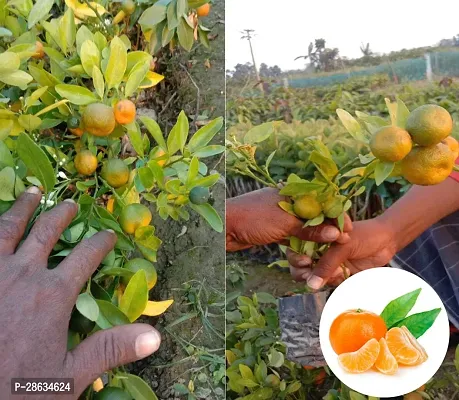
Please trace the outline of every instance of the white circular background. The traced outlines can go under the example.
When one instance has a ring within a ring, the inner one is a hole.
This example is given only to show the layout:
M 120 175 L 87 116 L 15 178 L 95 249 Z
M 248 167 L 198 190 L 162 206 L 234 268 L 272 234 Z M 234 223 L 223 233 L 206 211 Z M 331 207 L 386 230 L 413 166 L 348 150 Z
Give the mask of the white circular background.
M 449 324 L 447 314 L 443 304 L 434 289 L 418 276 L 400 269 L 386 267 L 370 269 L 359 273 L 351 277 L 344 282 L 332 293 L 323 310 L 320 323 L 320 343 L 323 354 L 328 365 L 336 376 L 345 384 L 352 389 L 365 395 L 377 397 L 395 397 L 414 391 L 424 384 L 434 375 L 441 365 L 447 352 L 449 340 Z M 424 347 L 428 355 L 428 361 L 416 367 L 400 367 L 395 375 L 385 375 L 371 370 L 362 374 L 351 374 L 344 371 L 338 363 L 338 356 L 331 347 L 329 333 L 332 322 L 338 315 L 347 310 L 359 308 L 379 314 L 390 301 L 418 288 L 422 289 L 414 306 L 408 315 L 426 311 L 436 308 L 442 308 L 431 328 L 417 340 Z

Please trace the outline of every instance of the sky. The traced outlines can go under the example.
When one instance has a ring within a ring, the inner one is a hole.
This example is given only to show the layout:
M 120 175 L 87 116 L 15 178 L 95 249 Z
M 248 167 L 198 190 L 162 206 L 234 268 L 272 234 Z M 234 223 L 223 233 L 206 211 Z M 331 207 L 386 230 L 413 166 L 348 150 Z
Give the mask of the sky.
M 444 38 L 450 38 L 459 33 L 459 1 L 455 0 L 416 1 L 410 0 L 385 0 L 381 2 L 373 2 L 366 0 L 324 0 L 320 1 L 296 0 L 226 0 L 226 68 L 231 69 L 238 63 L 252 62 L 248 42 L 240 39 L 242 29 L 254 29 L 256 34 L 252 41 L 257 64 L 279 65 L 283 70 L 303 68 L 306 62 L 302 59 L 294 61 L 297 56 L 306 55 L 309 43 L 317 38 L 325 38 L 327 47 L 339 47 L 341 57 L 356 58 L 361 56 L 360 44 L 369 42 L 372 52 L 385 53 L 401 49 L 434 45 Z

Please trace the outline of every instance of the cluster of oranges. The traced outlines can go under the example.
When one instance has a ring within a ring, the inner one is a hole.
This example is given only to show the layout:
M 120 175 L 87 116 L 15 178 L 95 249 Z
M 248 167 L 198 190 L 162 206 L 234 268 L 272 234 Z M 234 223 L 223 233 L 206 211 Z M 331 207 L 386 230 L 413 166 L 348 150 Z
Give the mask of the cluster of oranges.
M 437 105 L 423 105 L 412 111 L 407 118 L 405 129 L 394 126 L 384 127 L 375 132 L 370 141 L 370 148 L 374 156 L 381 161 L 386 162 L 396 163 L 392 176 L 401 175 L 412 184 L 421 185 L 434 185 L 440 183 L 448 177 L 452 172 L 455 160 L 459 154 L 459 144 L 451 135 L 453 124 L 451 116 L 445 109 Z
M 388 330 L 382 317 L 370 312 L 362 310 L 353 310 L 340 314 L 333 322 L 330 329 L 330 342 L 334 351 L 338 354 L 338 362 L 347 373 L 362 373 L 372 369 L 387 375 L 394 375 L 398 370 L 399 366 L 417 366 L 426 361 L 428 357 L 426 352 L 416 339 L 405 326 L 392 328 Z

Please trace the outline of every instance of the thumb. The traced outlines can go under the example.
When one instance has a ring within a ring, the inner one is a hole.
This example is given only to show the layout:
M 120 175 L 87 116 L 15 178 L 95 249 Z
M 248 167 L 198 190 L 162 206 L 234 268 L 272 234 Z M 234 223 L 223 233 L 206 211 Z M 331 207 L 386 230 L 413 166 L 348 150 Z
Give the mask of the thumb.
M 104 372 L 124 364 L 130 363 L 146 357 L 158 350 L 161 342 L 161 337 L 158 331 L 146 324 L 133 324 L 114 327 L 110 329 L 99 331 L 87 338 L 72 351 L 67 354 L 66 363 L 67 370 L 69 370 L 69 376 L 75 377 L 75 393 L 81 393 L 92 382 Z
M 351 247 L 347 245 L 336 244 L 331 246 L 325 254 L 321 258 L 312 270 L 312 274 L 307 281 L 307 285 L 312 289 L 317 290 L 324 286 L 328 280 L 334 277 L 337 269 L 346 261 L 350 253 Z

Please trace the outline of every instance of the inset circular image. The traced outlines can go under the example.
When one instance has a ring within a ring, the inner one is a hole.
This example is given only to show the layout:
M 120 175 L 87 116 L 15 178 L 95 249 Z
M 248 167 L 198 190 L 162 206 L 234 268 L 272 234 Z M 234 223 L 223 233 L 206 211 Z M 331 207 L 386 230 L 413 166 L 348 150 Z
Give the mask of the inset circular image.
M 419 277 L 403 270 L 392 268 L 374 268 L 359 273 L 346 280 L 331 295 L 324 308 L 320 323 L 320 342 L 323 354 L 328 365 L 335 375 L 348 387 L 367 396 L 380 397 L 395 397 L 414 391 L 430 380 L 440 367 L 447 352 L 449 340 L 449 324 L 447 314 L 442 302 L 432 287 Z

